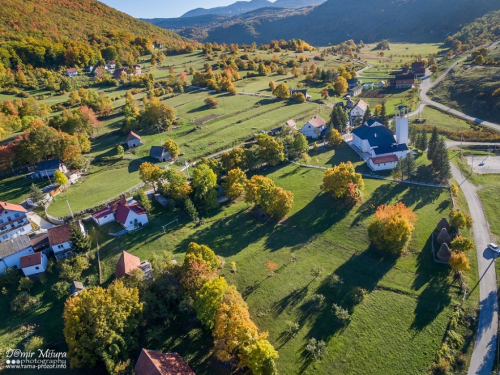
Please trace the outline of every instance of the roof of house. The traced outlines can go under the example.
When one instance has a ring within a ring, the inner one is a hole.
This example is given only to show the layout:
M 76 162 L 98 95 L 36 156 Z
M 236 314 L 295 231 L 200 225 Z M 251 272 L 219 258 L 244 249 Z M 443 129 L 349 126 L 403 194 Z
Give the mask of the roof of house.
M 4 210 L 6 211 L 10 211 L 25 212 L 26 214 L 27 210 L 21 205 L 12 203 L 4 202 L 0 202 L 0 212 L 1 214 Z
M 413 73 L 409 73 L 411 74 L 407 74 L 397 75 L 396 77 L 396 81 L 403 80 L 414 80 L 415 78 L 415 74 Z
M 115 220 L 119 222 L 123 225 L 125 225 L 128 216 L 130 211 L 134 212 L 135 214 L 140 215 L 147 214 L 147 212 L 137 203 L 135 203 L 130 205 L 126 204 L 119 204 L 115 214 Z
M 381 146 L 380 146 L 374 149 L 374 153 L 377 155 L 389 154 L 390 153 L 405 151 L 408 151 L 408 146 L 405 144 L 391 144 L 393 145 Z
M 421 68 L 425 68 L 425 63 L 422 61 L 417 61 L 412 63 L 412 68 L 415 69 Z
M 99 219 L 108 215 L 112 214 L 113 212 L 110 208 L 106 207 L 104 208 L 99 210 L 93 213 L 92 216 L 95 219 Z
M 134 368 L 136 375 L 196 375 L 195 373 L 178 353 L 164 353 L 157 351 L 142 349 L 141 353 Z
M 358 80 L 357 78 L 350 78 L 352 79 L 348 79 L 347 82 L 349 84 L 357 84 Z
M 155 158 L 161 158 L 164 154 L 168 152 L 163 146 L 152 146 L 150 150 L 150 152 L 149 156 Z
M 128 135 L 126 139 L 126 142 L 128 142 L 128 141 L 133 139 L 137 139 L 141 140 L 141 137 L 137 134 L 132 131 L 128 134 Z
M 40 247 L 44 247 L 49 244 L 48 234 L 46 233 L 40 235 L 39 236 L 33 237 L 30 240 L 31 246 L 35 249 Z
M 324 120 L 319 116 L 315 116 L 315 117 L 308 121 L 308 123 L 312 125 L 313 127 L 318 128 L 326 124 L 325 120 Z
M 129 253 L 125 251 L 123 251 L 120 257 L 116 266 L 115 273 L 115 277 L 118 279 L 126 275 L 130 275 L 131 272 L 136 269 L 141 269 L 141 265 L 140 258 Z
M 371 147 L 376 147 L 389 146 L 395 143 L 394 133 L 390 130 L 383 126 L 370 127 L 363 125 L 353 130 L 352 133 L 358 137 L 363 140 L 367 140 Z
M 135 203 L 128 206 L 130 210 L 139 215 L 147 214 L 147 213 L 142 206 L 139 205 L 139 203 Z
M 364 111 L 365 111 L 365 113 L 368 108 L 368 104 L 363 100 L 359 100 L 353 108 L 358 107 Z
M 374 165 L 375 164 L 381 164 L 386 163 L 399 161 L 396 155 L 392 154 L 390 155 L 383 156 L 379 157 L 375 157 L 371 159 Z
M 71 69 L 67 69 L 66 72 L 69 73 L 77 73 L 77 72 L 76 68 L 69 68 Z
M 0 243 L 0 260 L 10 255 L 14 254 L 31 246 L 30 238 L 26 235 L 20 235 L 22 236 L 17 236 L 6 241 Z
M 42 254 L 43 253 L 40 252 L 36 253 L 23 256 L 20 259 L 20 265 L 22 269 L 25 268 L 37 265 L 40 265 L 42 262 Z
M 61 159 L 49 159 L 51 160 L 47 160 L 39 162 L 37 166 L 37 170 L 40 171 L 48 170 L 57 169 L 59 168 L 61 163 L 60 160 Z
M 359 86 L 356 86 L 350 89 L 349 91 L 355 92 L 356 91 L 362 90 L 363 88 L 363 86 L 361 85 L 357 85 Z
M 79 291 L 83 291 L 85 288 L 82 282 L 77 281 L 73 281 L 70 287 L 71 294 L 72 293 Z
M 295 127 L 296 125 L 295 121 L 293 119 L 289 119 L 291 120 L 286 121 L 286 125 L 290 126 Z
M 60 226 L 59 226 L 48 229 L 48 233 L 50 246 L 53 246 L 64 243 L 69 241 L 71 237 L 71 229 L 69 224 L 65 224 Z

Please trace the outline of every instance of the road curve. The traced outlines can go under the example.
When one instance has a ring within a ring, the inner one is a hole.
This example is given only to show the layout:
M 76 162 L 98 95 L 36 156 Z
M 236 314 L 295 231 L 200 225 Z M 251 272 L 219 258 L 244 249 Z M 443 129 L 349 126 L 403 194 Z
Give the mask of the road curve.
M 495 267 L 495 257 L 492 251 L 486 248 L 490 240 L 489 226 L 483 210 L 482 204 L 477 194 L 475 187 L 464 177 L 459 169 L 455 165 L 451 164 L 453 178 L 459 183 L 468 203 L 470 213 L 473 220 L 473 228 L 477 254 L 479 275 L 480 303 L 480 308 L 478 326 L 478 330 L 473 353 L 469 367 L 468 375 L 490 375 L 493 368 L 497 341 L 498 319 L 498 310 L 497 287 Z
M 432 100 L 427 95 L 428 91 L 441 82 L 450 72 L 453 69 L 461 62 L 467 59 L 463 58 L 454 63 L 438 78 L 433 82 L 430 81 L 430 76 L 423 77 L 420 87 L 421 90 L 420 95 L 422 103 L 416 111 L 410 114 L 410 116 L 414 116 L 421 112 L 426 105 L 434 107 L 458 117 L 488 127 L 497 131 L 500 131 L 500 124 L 487 121 L 471 116 Z M 500 40 L 491 44 L 488 48 L 490 49 L 496 47 L 500 42 Z

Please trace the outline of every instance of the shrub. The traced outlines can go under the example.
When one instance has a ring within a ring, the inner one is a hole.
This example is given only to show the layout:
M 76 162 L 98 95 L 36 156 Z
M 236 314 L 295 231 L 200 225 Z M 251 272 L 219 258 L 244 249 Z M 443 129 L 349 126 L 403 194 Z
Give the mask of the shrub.
M 10 306 L 12 311 L 15 313 L 24 313 L 28 311 L 36 308 L 39 303 L 37 299 L 28 294 L 28 292 L 23 291 L 16 296 L 11 302 Z
M 350 315 L 348 311 L 335 303 L 333 303 L 332 307 L 332 311 L 334 314 L 335 318 L 337 322 L 343 325 L 347 323 L 350 319 Z
M 291 99 L 299 103 L 303 103 L 307 100 L 306 99 L 304 95 L 305 94 L 300 93 L 294 93 Z
M 217 107 L 219 103 L 218 99 L 214 97 L 207 97 L 204 102 L 207 107 L 212 109 Z
M 368 292 L 364 289 L 360 287 L 356 286 L 349 292 L 349 299 L 352 303 L 356 305 L 361 303 L 367 293 Z
M 38 336 L 32 336 L 24 345 L 24 351 L 27 352 L 35 352 L 39 349 L 42 349 L 44 345 L 44 341 L 42 337 Z
M 319 361 L 321 360 L 323 356 L 327 353 L 326 343 L 322 340 L 318 341 L 314 338 L 311 338 L 308 342 L 308 343 L 305 349 L 308 352 L 313 356 L 314 360 Z
M 51 289 L 52 292 L 57 299 L 61 300 L 66 297 L 69 296 L 70 288 L 70 283 L 66 281 L 59 281 L 53 285 Z

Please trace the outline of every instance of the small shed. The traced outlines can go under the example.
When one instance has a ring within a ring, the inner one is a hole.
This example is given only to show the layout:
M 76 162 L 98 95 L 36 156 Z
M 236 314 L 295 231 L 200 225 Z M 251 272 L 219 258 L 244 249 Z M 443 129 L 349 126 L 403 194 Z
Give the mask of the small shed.
M 141 137 L 137 134 L 135 132 L 131 131 L 128 135 L 125 141 L 126 142 L 129 149 L 132 148 L 138 147 L 142 144 Z
M 77 281 L 73 281 L 70 287 L 70 293 L 73 297 L 74 296 L 78 295 L 78 293 L 82 292 L 85 288 L 82 282 Z
M 168 201 L 165 197 L 158 193 L 154 194 L 154 196 L 155 200 L 163 207 L 166 207 L 168 205 Z
M 171 157 L 167 150 L 162 146 L 152 146 L 150 150 L 150 152 L 149 156 L 156 159 L 161 162 L 165 162 L 171 159 Z

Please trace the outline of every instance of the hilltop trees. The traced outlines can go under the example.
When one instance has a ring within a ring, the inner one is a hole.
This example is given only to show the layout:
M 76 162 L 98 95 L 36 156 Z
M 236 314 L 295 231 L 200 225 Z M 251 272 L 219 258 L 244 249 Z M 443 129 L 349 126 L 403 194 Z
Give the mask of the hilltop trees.
M 360 197 L 360 191 L 364 189 L 364 183 L 361 174 L 355 172 L 354 167 L 350 161 L 346 163 L 341 163 L 325 171 L 323 182 L 320 189 L 329 193 L 336 199 L 343 199 L 347 201 L 357 201 Z
M 382 205 L 378 207 L 374 218 L 368 227 L 368 234 L 371 241 L 376 245 L 378 249 L 397 254 L 402 252 L 412 233 L 417 217 L 410 208 L 406 207 L 403 203 L 400 202 L 395 205 Z
M 80 368 L 85 366 L 94 367 L 99 363 L 104 363 L 109 373 L 113 373 L 115 366 L 128 358 L 127 350 L 133 346 L 135 333 L 140 320 L 143 305 L 139 300 L 138 290 L 134 288 L 126 288 L 122 281 L 115 281 L 106 289 L 95 287 L 66 300 L 63 316 L 64 320 L 64 335 L 69 348 L 68 356 L 70 360 L 71 367 Z

